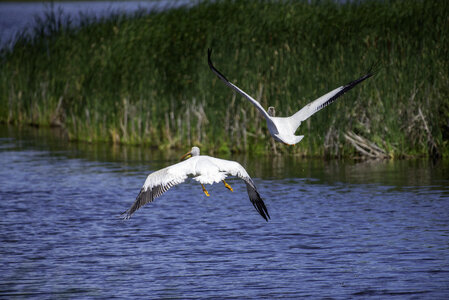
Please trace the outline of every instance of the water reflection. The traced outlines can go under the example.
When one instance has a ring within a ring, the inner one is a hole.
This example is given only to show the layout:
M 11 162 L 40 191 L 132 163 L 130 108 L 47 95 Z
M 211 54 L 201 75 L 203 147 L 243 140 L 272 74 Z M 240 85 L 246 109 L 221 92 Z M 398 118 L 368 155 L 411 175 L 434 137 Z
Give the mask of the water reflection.
M 246 168 L 252 177 L 268 179 L 303 178 L 310 180 L 316 179 L 321 183 L 334 184 L 339 182 L 353 184 L 377 184 L 390 186 L 429 187 L 435 186 L 439 187 L 446 186 L 449 180 L 449 161 L 445 160 L 434 161 L 426 159 L 402 160 L 370 160 L 366 161 L 348 160 L 328 160 L 317 158 L 305 158 L 297 156 L 263 155 L 259 156 L 232 154 L 230 155 L 220 155 L 221 158 L 238 161 Z M 178 161 L 179 157 L 190 149 L 190 145 L 184 150 L 178 150 L 168 149 L 163 151 L 143 146 L 136 146 L 114 145 L 107 143 L 90 144 L 86 143 L 69 143 L 59 129 L 38 129 L 29 127 L 19 128 L 4 126 L 0 126 L 0 136 L 11 140 L 14 136 L 14 144 L 2 143 L 0 149 L 19 146 L 51 151 L 53 157 L 61 156 L 70 158 L 81 157 L 88 160 L 110 162 L 120 162 L 131 165 L 139 165 L 143 162 L 152 167 L 147 170 L 149 171 L 164 167 Z

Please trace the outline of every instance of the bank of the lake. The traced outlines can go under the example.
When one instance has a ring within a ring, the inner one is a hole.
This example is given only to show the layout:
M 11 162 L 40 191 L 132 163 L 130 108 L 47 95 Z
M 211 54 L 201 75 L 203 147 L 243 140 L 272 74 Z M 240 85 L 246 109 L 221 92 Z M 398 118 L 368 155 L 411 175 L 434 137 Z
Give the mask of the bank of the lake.
M 341 4 L 326 2 L 289 1 L 278 3 L 267 1 L 216 1 L 159 12 L 148 13 L 140 12 L 131 16 L 117 15 L 104 19 L 84 18 L 76 28 L 70 26 L 54 12 L 49 12 L 36 28 L 32 37 L 25 35 L 19 37 L 12 51 L 4 50 L 1 54 L 0 83 L 0 121 L 15 124 L 32 124 L 38 126 L 61 126 L 71 140 L 102 141 L 130 144 L 143 144 L 164 149 L 200 145 L 210 153 L 235 151 L 265 153 L 280 152 L 310 156 L 360 156 L 353 143 L 360 141 L 359 147 L 392 157 L 428 155 L 447 155 L 449 150 L 449 77 L 447 16 L 449 5 L 444 1 L 369 1 Z M 316 114 L 299 128 L 298 133 L 306 136 L 296 148 L 272 143 L 264 122 L 253 107 L 242 97 L 234 94 L 210 72 L 206 60 L 207 47 L 214 48 L 214 62 L 231 80 L 260 101 L 264 107 L 275 106 L 279 115 L 289 115 L 310 101 L 364 73 L 374 62 L 380 66 L 378 74 L 350 91 L 335 103 Z

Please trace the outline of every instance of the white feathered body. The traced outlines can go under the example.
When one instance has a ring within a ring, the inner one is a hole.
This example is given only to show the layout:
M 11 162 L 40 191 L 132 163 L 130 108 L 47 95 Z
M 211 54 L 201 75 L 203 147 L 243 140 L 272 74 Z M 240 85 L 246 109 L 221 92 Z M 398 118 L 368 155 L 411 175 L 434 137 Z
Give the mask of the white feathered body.
M 192 176 L 194 180 L 203 184 L 210 184 L 217 183 L 225 179 L 228 175 L 249 178 L 249 176 L 245 169 L 237 162 L 212 157 L 205 155 L 201 155 L 199 156 L 192 157 L 187 160 L 180 162 L 176 164 L 154 172 L 149 175 L 148 176 L 143 186 L 145 191 L 156 186 L 164 186 L 168 184 L 173 183 L 172 185 L 178 184 L 186 180 L 190 176 Z
M 275 140 L 282 142 L 286 144 L 293 145 L 301 141 L 304 136 L 296 136 L 295 133 L 301 122 L 305 120 L 323 108 L 335 101 L 336 99 L 355 86 L 366 79 L 374 75 L 371 70 L 365 75 L 343 86 L 341 86 L 331 91 L 308 104 L 291 116 L 289 117 L 278 117 L 270 116 L 261 104 L 241 89 L 232 83 L 221 73 L 213 65 L 211 59 L 211 49 L 208 49 L 208 63 L 211 70 L 228 86 L 245 97 L 248 100 L 255 106 L 266 120 L 269 131 Z
M 267 222 L 270 217 L 263 201 L 256 189 L 254 183 L 244 168 L 237 162 L 212 157 L 205 155 L 199 155 L 199 148 L 193 147 L 191 152 L 193 157 L 173 165 L 154 172 L 148 175 L 142 188 L 136 199 L 130 208 L 122 214 L 123 218 L 128 219 L 136 210 L 160 196 L 172 187 L 183 182 L 189 177 L 193 177 L 193 179 L 202 184 L 214 184 L 224 180 L 228 175 L 235 176 L 243 180 L 246 185 L 249 198 L 254 207 Z M 230 187 L 225 183 L 225 187 Z
M 294 120 L 292 120 L 292 117 L 270 117 L 270 120 L 267 119 L 267 126 L 270 132 L 274 139 L 278 141 L 286 144 L 293 145 L 301 141 L 304 136 L 303 135 L 297 136 L 295 134 L 297 127 L 294 126 Z

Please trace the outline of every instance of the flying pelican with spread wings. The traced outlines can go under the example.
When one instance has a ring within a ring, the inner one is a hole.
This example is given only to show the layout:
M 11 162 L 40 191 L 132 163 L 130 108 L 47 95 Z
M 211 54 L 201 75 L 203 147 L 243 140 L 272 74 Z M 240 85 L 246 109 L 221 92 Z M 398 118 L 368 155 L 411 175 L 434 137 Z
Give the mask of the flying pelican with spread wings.
M 169 189 L 174 186 L 184 182 L 189 176 L 193 176 L 193 179 L 200 183 L 206 196 L 210 196 L 204 185 L 216 183 L 222 181 L 228 190 L 233 191 L 232 187 L 224 179 L 229 175 L 238 177 L 245 182 L 249 199 L 259 214 L 267 221 L 270 217 L 266 207 L 256 188 L 254 183 L 244 168 L 238 162 L 215 158 L 210 156 L 200 155 L 200 149 L 197 147 L 192 147 L 191 151 L 181 157 L 181 162 L 154 172 L 148 176 L 136 199 L 130 208 L 121 215 L 125 219 L 129 219 L 136 210 L 160 196 Z
M 367 74 L 345 85 L 339 87 L 331 91 L 310 103 L 305 106 L 290 117 L 275 117 L 275 112 L 274 107 L 269 107 L 267 112 L 260 103 L 246 93 L 228 80 L 225 76 L 214 67 L 211 60 L 211 54 L 212 50 L 208 48 L 208 63 L 211 70 L 228 86 L 242 95 L 252 103 L 266 120 L 269 131 L 275 140 L 290 145 L 294 145 L 298 143 L 303 139 L 304 135 L 297 136 L 295 133 L 300 124 L 312 115 L 333 102 L 339 97 L 361 82 L 374 75 L 374 73 L 369 70 Z

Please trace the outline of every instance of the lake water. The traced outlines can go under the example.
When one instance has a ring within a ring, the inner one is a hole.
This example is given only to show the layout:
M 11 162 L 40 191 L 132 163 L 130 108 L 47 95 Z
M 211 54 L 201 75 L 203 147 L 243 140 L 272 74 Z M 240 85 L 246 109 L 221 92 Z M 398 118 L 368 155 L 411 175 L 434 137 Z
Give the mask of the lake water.
M 243 181 L 229 179 L 233 194 L 221 184 L 207 187 L 211 195 L 208 199 L 202 192 L 200 185 L 192 181 L 177 186 L 135 213 L 130 220 L 124 221 L 117 217 L 132 204 L 148 173 L 177 161 L 184 151 L 161 154 L 146 148 L 67 143 L 47 130 L 6 128 L 3 124 L 0 128 L 0 252 L 0 298 L 143 298 L 207 298 L 266 299 L 307 297 L 322 299 L 447 299 L 449 291 L 449 164 L 444 162 L 416 161 L 353 162 L 310 160 L 288 157 L 228 157 L 242 163 L 253 178 L 272 218 L 266 223 L 256 212 L 249 201 Z
M 63 18 L 70 18 L 75 24 L 79 18 L 80 13 L 91 16 L 102 17 L 118 12 L 127 13 L 132 13 L 138 10 L 154 11 L 158 11 L 192 4 L 192 1 L 186 0 L 159 0 L 155 1 L 71 1 L 53 2 L 53 4 L 49 1 L 25 2 L 16 1 L 10 2 L 4 1 L 0 2 L 0 48 L 8 44 L 14 38 L 16 34 L 24 30 L 34 27 L 36 17 L 42 17 L 52 9 L 56 12 L 61 12 Z

